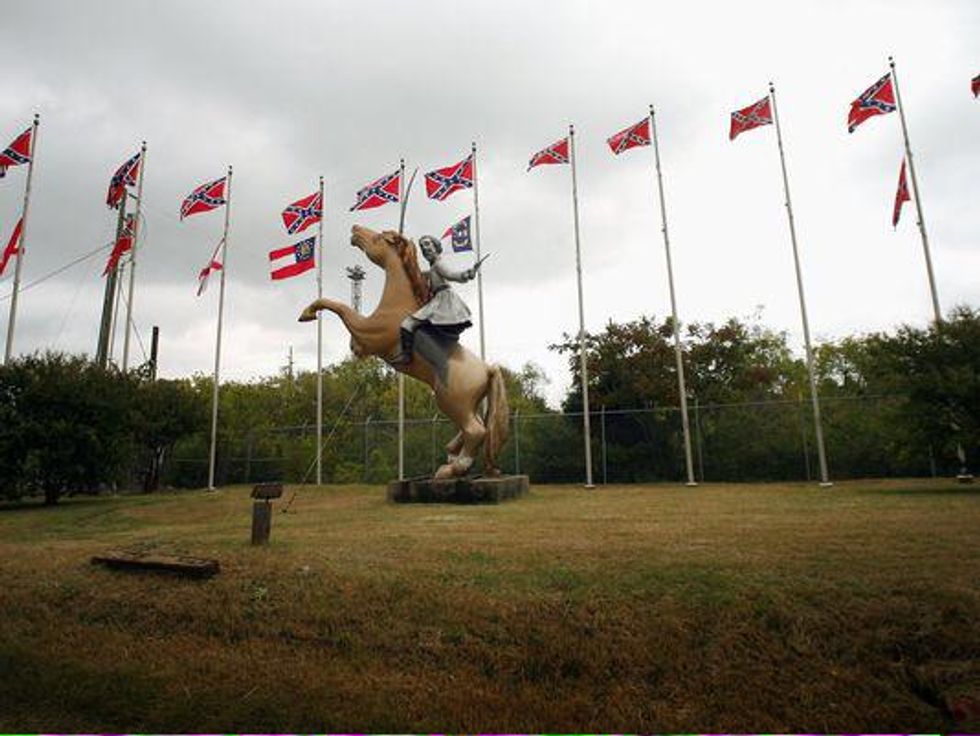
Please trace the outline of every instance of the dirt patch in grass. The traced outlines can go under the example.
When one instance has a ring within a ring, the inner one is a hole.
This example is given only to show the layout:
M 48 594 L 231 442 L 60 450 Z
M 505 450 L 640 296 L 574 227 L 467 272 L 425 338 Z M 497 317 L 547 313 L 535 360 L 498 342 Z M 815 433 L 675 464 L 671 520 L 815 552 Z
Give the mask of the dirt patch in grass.
M 0 512 L 0 731 L 152 732 L 362 731 L 366 732 L 939 731 L 980 727 L 967 704 L 980 698 L 980 544 L 976 530 L 980 496 L 932 481 L 844 483 L 829 491 L 803 485 L 607 487 L 593 493 L 566 487 L 535 488 L 528 499 L 492 507 L 398 506 L 387 504 L 379 487 L 302 488 L 290 514 L 275 513 L 270 547 L 248 547 L 250 502 L 245 489 L 145 497 L 71 500 L 51 513 Z M 90 566 L 90 555 L 125 545 L 220 558 L 222 574 L 208 582 L 113 572 Z

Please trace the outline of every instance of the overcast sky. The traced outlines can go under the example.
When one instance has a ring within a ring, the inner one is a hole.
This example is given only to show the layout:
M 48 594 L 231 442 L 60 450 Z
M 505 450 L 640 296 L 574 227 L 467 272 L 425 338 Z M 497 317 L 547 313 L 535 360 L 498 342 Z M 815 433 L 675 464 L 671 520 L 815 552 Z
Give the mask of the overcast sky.
M 372 309 L 380 293 L 382 274 L 348 243 L 351 224 L 396 227 L 396 206 L 349 214 L 356 190 L 405 161 L 421 171 L 407 214 L 408 235 L 437 234 L 472 210 L 471 192 L 458 192 L 442 203 L 425 200 L 421 173 L 459 161 L 477 140 L 483 252 L 493 253 L 484 270 L 488 358 L 514 368 L 533 360 L 550 376 L 549 399 L 556 404 L 570 381 L 564 361 L 546 346 L 578 328 L 570 167 L 546 166 L 525 172 L 529 156 L 576 127 L 586 326 L 598 331 L 607 321 L 670 313 L 651 147 L 612 156 L 604 139 L 657 109 L 680 320 L 717 321 L 763 309 L 763 323 L 788 331 L 799 349 L 802 334 L 774 128 L 757 129 L 728 142 L 729 112 L 762 98 L 771 78 L 777 89 L 812 331 L 817 340 L 929 321 L 931 310 L 921 243 L 910 204 L 896 231 L 889 221 L 903 149 L 898 114 L 873 118 L 849 136 L 845 124 L 850 101 L 887 71 L 888 54 L 896 56 L 942 307 L 980 303 L 980 103 L 969 94 L 969 79 L 980 72 L 980 2 L 958 2 L 489 2 L 185 2 L 36 0 L 6 5 L 0 60 L 0 144 L 5 145 L 41 114 L 23 281 L 28 283 L 112 239 L 116 218 L 103 204 L 109 176 L 146 138 L 145 231 L 138 262 L 135 321 L 146 345 L 152 324 L 161 326 L 161 376 L 211 372 L 218 290 L 196 297 L 196 276 L 222 233 L 222 209 L 179 222 L 179 204 L 192 189 L 235 165 L 222 376 L 244 380 L 276 373 L 292 345 L 298 368 L 315 366 L 315 328 L 295 320 L 316 292 L 313 274 L 273 283 L 266 253 L 291 242 L 278 215 L 286 204 L 315 190 L 318 175 L 326 177 L 324 294 L 347 300 L 346 265 L 366 267 L 365 308 Z M 102 298 L 101 255 L 21 294 L 15 341 L 17 354 L 49 348 L 94 354 Z M 5 244 L 21 207 L 26 166 L 0 179 L 0 236 Z M 324 329 L 327 363 L 347 355 L 347 335 L 331 316 Z M 0 332 L 5 334 L 11 278 L 0 283 Z M 475 284 L 458 290 L 476 312 Z M 462 339 L 476 353 L 479 333 L 474 327 Z

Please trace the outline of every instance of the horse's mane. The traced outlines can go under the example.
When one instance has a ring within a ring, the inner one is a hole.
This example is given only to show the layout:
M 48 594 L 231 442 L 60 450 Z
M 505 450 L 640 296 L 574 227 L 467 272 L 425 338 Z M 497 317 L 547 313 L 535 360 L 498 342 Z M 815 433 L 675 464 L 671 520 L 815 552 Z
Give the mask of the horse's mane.
M 392 243 L 402 263 L 405 273 L 408 278 L 414 295 L 419 305 L 425 305 L 432 297 L 430 286 L 428 281 L 423 274 L 419 267 L 414 243 L 403 236 L 398 236 Z

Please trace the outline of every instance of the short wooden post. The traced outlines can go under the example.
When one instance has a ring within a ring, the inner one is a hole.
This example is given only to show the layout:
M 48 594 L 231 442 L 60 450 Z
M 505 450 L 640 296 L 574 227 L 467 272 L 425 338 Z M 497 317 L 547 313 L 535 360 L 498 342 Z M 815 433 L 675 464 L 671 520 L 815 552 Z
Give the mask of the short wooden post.
M 283 488 L 282 483 L 262 483 L 255 486 L 251 494 L 253 500 L 253 507 L 251 541 L 252 545 L 263 545 L 269 542 L 271 531 L 272 505 L 271 501 L 282 496 Z

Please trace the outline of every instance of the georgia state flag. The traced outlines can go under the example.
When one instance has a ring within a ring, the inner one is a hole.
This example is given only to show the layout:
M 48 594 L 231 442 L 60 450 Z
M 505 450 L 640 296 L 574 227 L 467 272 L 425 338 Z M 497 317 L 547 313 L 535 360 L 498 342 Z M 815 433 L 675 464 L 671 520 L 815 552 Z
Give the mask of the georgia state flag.
M 299 275 L 315 267 L 315 236 L 300 241 L 293 245 L 270 251 L 269 256 L 270 264 L 273 268 L 271 275 L 271 280 L 280 280 Z

